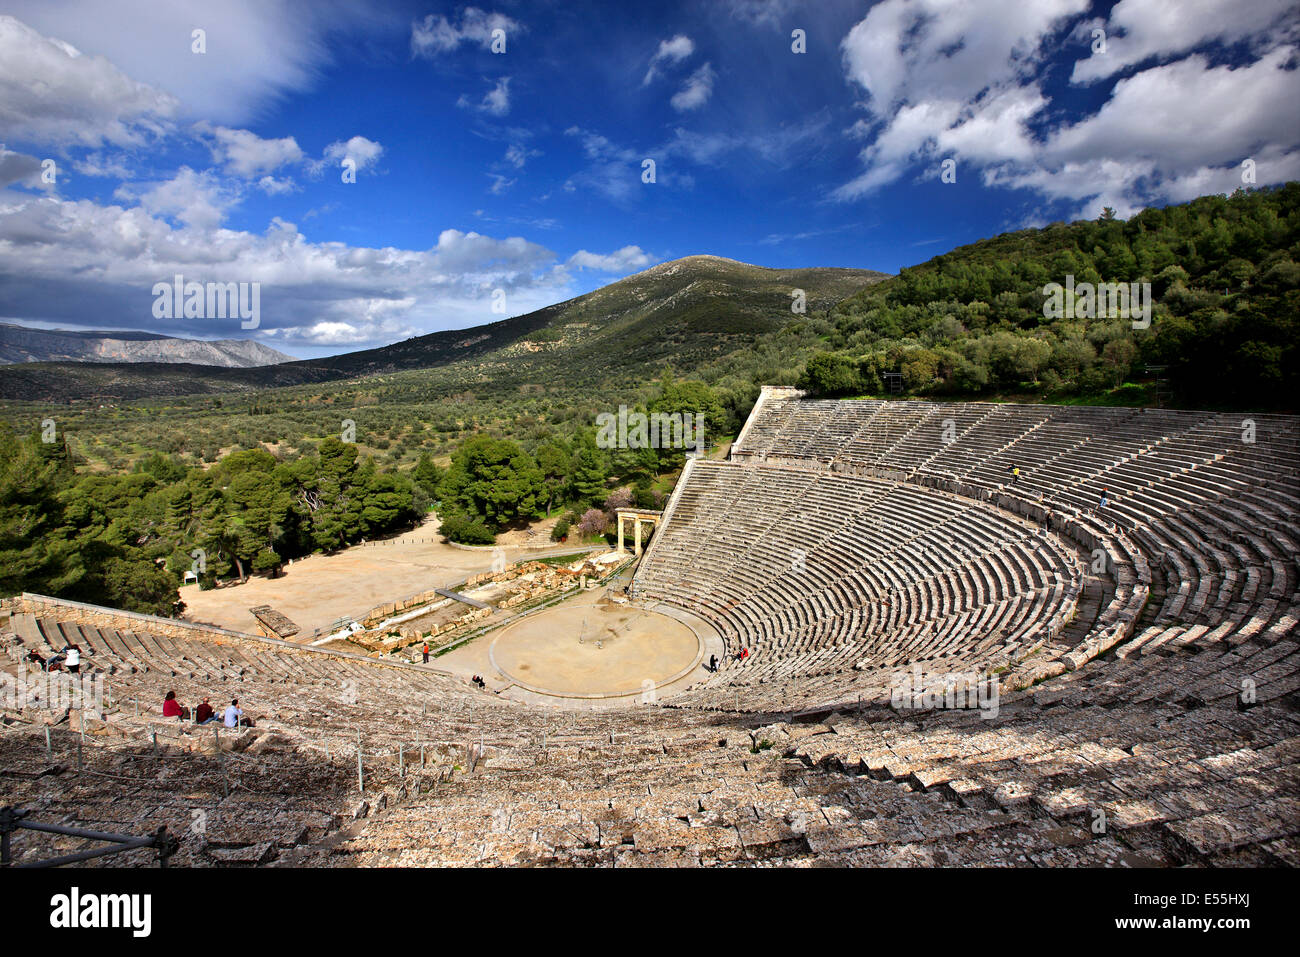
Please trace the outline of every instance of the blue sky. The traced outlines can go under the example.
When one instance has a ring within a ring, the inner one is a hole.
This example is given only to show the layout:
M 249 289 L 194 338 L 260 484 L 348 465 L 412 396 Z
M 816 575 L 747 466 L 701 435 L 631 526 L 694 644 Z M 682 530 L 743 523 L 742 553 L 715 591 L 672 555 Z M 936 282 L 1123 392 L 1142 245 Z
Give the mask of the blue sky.
M 502 2 L 491 4 L 232 1 L 0 0 L 0 319 L 48 327 L 140 329 L 200 338 L 251 337 L 297 356 L 329 354 L 483 322 L 523 312 L 582 293 L 661 261 L 702 252 L 769 266 L 850 266 L 892 271 L 999 231 L 1095 215 L 1106 204 L 1123 214 L 1241 185 L 1247 159 L 1259 185 L 1300 178 L 1300 111 L 1295 108 L 1298 15 L 1282 0 L 960 2 L 735 0 L 689 3 Z M 260 326 L 244 331 L 236 320 L 154 318 L 152 286 L 181 272 L 187 281 L 261 283 Z M 655 160 L 655 183 L 643 183 L 643 160 Z M 953 161 L 956 182 L 941 181 L 944 160 Z M 194 52 L 193 30 L 202 29 L 206 52 Z M 343 182 L 344 163 L 356 165 L 355 182 Z M 802 30 L 806 53 L 791 49 Z M 40 176 L 52 159 L 55 182 Z

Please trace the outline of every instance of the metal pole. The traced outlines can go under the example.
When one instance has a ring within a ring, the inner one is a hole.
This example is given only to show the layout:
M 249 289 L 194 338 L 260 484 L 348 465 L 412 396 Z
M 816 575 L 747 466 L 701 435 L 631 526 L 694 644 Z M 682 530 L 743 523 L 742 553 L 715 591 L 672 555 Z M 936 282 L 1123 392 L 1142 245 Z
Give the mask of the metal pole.
M 52 746 L 49 726 L 47 724 L 44 729 L 46 749 L 47 751 L 47 760 L 52 760 Z
M 224 797 L 229 797 L 229 787 L 220 740 L 220 726 L 214 726 L 214 738 L 216 747 L 217 759 L 222 779 Z
M 357 765 L 359 785 L 359 792 L 364 794 L 364 776 L 362 758 L 361 735 L 358 730 L 357 737 Z
M 155 844 L 158 852 L 159 866 L 164 869 L 168 867 L 168 860 L 171 852 L 170 843 L 168 838 L 166 825 L 161 825 L 156 833 L 155 840 Z
M 10 836 L 12 832 L 16 828 L 18 819 L 21 814 L 12 807 L 0 808 L 0 865 L 7 865 L 11 863 L 11 851 Z
M 404 768 L 404 745 L 399 743 L 399 777 L 405 777 Z

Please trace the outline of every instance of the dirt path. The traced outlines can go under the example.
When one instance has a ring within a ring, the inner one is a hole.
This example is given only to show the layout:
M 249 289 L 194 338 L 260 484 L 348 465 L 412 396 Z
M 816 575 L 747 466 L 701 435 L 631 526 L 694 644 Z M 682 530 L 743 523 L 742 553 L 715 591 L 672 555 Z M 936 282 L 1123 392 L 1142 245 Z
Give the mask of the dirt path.
M 395 538 L 354 546 L 331 556 L 313 555 L 288 565 L 280 579 L 251 578 L 248 582 L 204 592 L 192 584 L 181 589 L 181 596 L 188 606 L 183 618 L 246 632 L 256 629 L 248 608 L 266 603 L 289 618 L 303 630 L 294 640 L 305 640 L 314 630 L 326 628 L 342 616 L 360 617 L 375 606 L 436 587 L 445 587 L 493 567 L 493 551 L 462 550 L 440 542 L 435 518 L 420 527 Z M 507 545 L 503 549 L 507 563 L 537 556 L 537 552 Z

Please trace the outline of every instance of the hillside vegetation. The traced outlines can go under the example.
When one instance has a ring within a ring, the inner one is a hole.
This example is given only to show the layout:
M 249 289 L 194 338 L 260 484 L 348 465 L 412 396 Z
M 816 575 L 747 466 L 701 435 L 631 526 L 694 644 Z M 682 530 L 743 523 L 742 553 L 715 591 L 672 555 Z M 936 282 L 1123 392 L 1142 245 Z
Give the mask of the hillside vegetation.
M 1151 382 L 1159 372 L 1176 403 L 1187 406 L 1292 407 L 1296 391 L 1300 301 L 1300 183 L 1273 189 L 1203 197 L 1184 205 L 1146 210 L 1126 222 L 1110 218 L 1017 231 L 953 250 L 850 297 L 831 310 L 825 349 L 812 359 L 802 384 L 821 395 L 880 394 L 886 372 L 899 372 L 905 394 L 971 397 L 1004 394 L 1061 400 L 1102 396 L 1134 379 Z M 1130 317 L 1045 318 L 1043 288 L 1052 282 L 1064 286 L 1071 275 L 1076 283 L 1151 283 L 1151 327 L 1135 329 Z M 1120 397 L 1140 405 L 1148 391 L 1131 385 Z
M 441 513 L 443 534 L 460 543 L 491 544 L 499 530 L 568 508 L 554 534 L 595 538 L 606 533 L 614 510 L 622 506 L 663 507 L 663 478 L 680 469 L 686 449 L 602 448 L 593 429 L 574 425 L 572 437 L 552 431 L 526 449 L 517 441 L 479 433 L 462 444 L 445 470 L 425 450 L 409 472 L 382 465 L 352 442 L 330 435 L 315 448 L 271 452 L 254 442 L 207 465 L 187 465 L 179 456 L 149 452 L 131 470 L 108 473 L 77 467 L 77 458 L 57 432 L 14 436 L 0 429 L 0 596 L 27 591 L 169 616 L 184 611 L 177 588 L 190 570 L 203 588 L 255 574 L 276 575 L 287 560 L 314 552 L 332 552 L 363 540 L 414 527 L 433 506 Z M 709 422 L 735 425 L 712 389 L 702 383 L 665 379 L 648 408 L 666 415 L 703 412 Z

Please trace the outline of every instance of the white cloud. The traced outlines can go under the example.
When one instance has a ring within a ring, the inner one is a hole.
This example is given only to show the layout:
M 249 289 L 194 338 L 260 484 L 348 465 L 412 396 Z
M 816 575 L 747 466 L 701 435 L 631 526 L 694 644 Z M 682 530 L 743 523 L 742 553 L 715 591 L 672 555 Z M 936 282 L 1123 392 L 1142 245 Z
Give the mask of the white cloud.
M 142 208 L 150 214 L 170 217 L 189 226 L 205 229 L 214 229 L 223 221 L 229 208 L 239 201 L 238 194 L 221 185 L 211 171 L 197 172 L 184 165 L 172 179 L 143 185 L 143 192 L 132 186 L 121 186 L 115 193 L 115 198 L 137 200 Z
M 1041 42 L 1071 17 L 1085 12 L 1088 0 L 1041 0 L 1032 4 L 1012 4 L 994 0 L 974 0 L 956 5 L 942 0 L 885 0 L 853 27 L 841 45 L 848 78 L 869 93 L 868 108 L 878 120 L 887 119 L 900 104 L 936 100 L 970 103 L 984 91 L 1017 84 L 1032 72 L 1042 55 Z
M 106 151 L 87 154 L 73 162 L 73 168 L 82 175 L 100 178 L 110 177 L 124 180 L 132 177 L 132 170 L 127 166 L 128 158 L 123 154 L 109 155 Z
M 1177 171 L 1240 160 L 1250 151 L 1279 140 L 1290 145 L 1300 145 L 1300 111 L 1296 107 L 1296 71 L 1287 68 L 1297 49 L 1282 46 L 1247 65 L 1211 67 L 1203 56 L 1195 55 L 1167 65 L 1152 68 L 1118 81 L 1108 101 L 1096 113 L 1050 135 L 1044 150 L 1049 159 L 1078 160 L 1095 156 L 1158 158 L 1162 166 Z
M 954 6 L 941 0 L 885 0 L 850 30 L 842 45 L 847 78 L 866 92 L 869 118 L 853 125 L 850 136 L 871 140 L 861 153 L 865 171 L 833 192 L 834 199 L 849 200 L 865 196 L 902 176 L 911 163 L 941 150 L 982 163 L 1027 157 L 1033 150 L 1026 123 L 1048 103 L 1032 77 L 1043 56 L 1044 41 L 1087 7 L 1087 0 L 1049 0 L 1026 6 L 991 0 L 978 0 Z
M 795 0 L 727 0 L 727 4 L 733 16 L 754 24 L 769 24 L 775 26 L 780 26 L 795 6 Z
M 679 111 L 683 112 L 697 109 L 702 106 L 708 101 L 712 94 L 716 74 L 710 63 L 706 63 L 692 74 L 680 90 L 671 99 L 672 106 Z
M 1006 160 L 1030 161 L 1037 149 L 1027 125 L 1049 102 L 1034 84 L 1022 87 L 1005 89 L 980 100 L 974 105 L 959 109 L 952 120 L 941 125 L 934 137 L 936 149 L 941 154 L 957 154 L 968 160 L 987 162 Z
M 758 158 L 779 169 L 791 168 L 822 147 L 829 115 L 822 112 L 785 125 L 744 131 L 704 132 L 675 127 L 668 139 L 645 149 L 633 149 L 614 142 L 602 134 L 575 126 L 565 130 L 566 135 L 579 139 L 587 165 L 570 176 L 564 185 L 565 191 L 592 190 L 621 205 L 627 205 L 643 186 L 641 179 L 644 160 L 648 158 L 656 161 L 656 186 L 671 189 L 691 189 L 694 185 L 694 177 L 683 169 L 689 164 L 718 167 L 736 153 L 744 155 L 748 163 Z
M 85 55 L 66 42 L 45 36 L 11 16 L 0 17 L 0 120 L 0 128 L 12 139 L 52 145 L 139 144 L 168 127 L 178 102 L 168 94 L 131 79 L 104 57 Z
M 1300 150 L 1300 113 L 1294 109 L 1295 70 L 1287 70 L 1298 49 L 1265 34 L 1283 16 L 1274 2 L 1227 26 L 1239 7 L 1196 0 L 1193 9 L 1156 0 L 1140 3 L 1124 0 L 1111 11 L 1112 25 L 1120 35 L 1109 39 L 1107 67 L 1090 59 L 1081 61 L 1075 76 L 1095 79 L 1163 53 L 1188 49 L 1206 40 L 1251 40 L 1255 55 L 1239 67 L 1214 66 L 1201 54 L 1146 69 L 1118 80 L 1102 106 L 1071 121 L 1051 123 L 1052 104 L 1040 84 L 1040 67 L 1065 36 L 1085 50 L 1096 21 L 1085 19 L 1085 0 L 1050 0 L 1030 5 L 1005 4 L 999 0 L 973 0 L 953 7 L 942 0 L 884 0 L 852 28 L 842 44 L 846 77 L 866 92 L 865 116 L 846 132 L 863 141 L 863 172 L 831 193 L 836 200 L 856 200 L 894 182 L 922 162 L 937 171 L 937 158 L 957 159 L 959 176 L 978 176 L 985 185 L 1029 189 L 1050 200 L 1075 203 L 1076 213 L 1093 219 L 1104 204 L 1126 216 L 1152 203 L 1188 200 L 1201 188 L 1241 186 L 1237 164 L 1247 156 L 1268 157 L 1257 180 L 1261 185 L 1283 181 Z M 1176 23 L 1198 17 L 1214 22 Z
M 513 178 L 508 178 L 500 174 L 490 172 L 486 174 L 493 182 L 489 188 L 489 192 L 494 195 L 503 195 L 509 188 L 515 184 L 517 180 Z
M 41 159 L 6 149 L 4 144 L 0 144 L 0 189 L 15 184 L 36 188 L 41 188 Z
M 511 34 L 524 31 L 524 26 L 503 14 L 494 12 L 488 13 L 478 8 L 470 7 L 461 12 L 459 23 L 454 23 L 444 15 L 429 15 L 421 22 L 412 23 L 411 50 L 414 56 L 430 59 L 453 51 L 463 44 L 476 44 L 487 50 L 491 46 L 493 30 L 505 30 L 508 51 Z
M 291 223 L 276 219 L 263 234 L 190 224 L 177 227 L 160 218 L 164 208 L 186 208 L 185 192 L 175 185 L 168 191 L 155 186 L 149 202 L 159 213 L 143 208 L 56 199 L 0 190 L 0 315 L 82 328 L 104 323 L 179 335 L 248 337 L 235 320 L 179 320 L 166 324 L 152 318 L 152 285 L 181 273 L 187 281 L 261 282 L 262 324 L 256 334 L 287 345 L 377 345 L 436 329 L 465 328 L 501 318 L 492 311 L 492 291 L 505 289 L 509 314 L 525 313 L 573 295 L 569 277 L 554 252 L 520 237 L 499 238 L 452 229 L 441 231 L 434 246 L 423 250 L 357 247 L 309 240 Z M 201 183 L 190 181 L 190 193 L 201 192 Z M 626 253 L 621 262 L 635 262 L 635 253 Z
M 566 191 L 574 192 L 580 189 L 592 190 L 617 203 L 627 203 L 641 186 L 640 173 L 642 161 L 645 157 L 628 148 L 618 146 L 601 134 L 572 127 L 566 130 L 566 135 L 579 137 L 588 166 L 570 177 L 565 184 Z
M 1155 57 L 1188 53 L 1207 43 L 1258 40 L 1268 44 L 1297 40 L 1297 8 L 1292 0 L 1253 0 L 1249 3 L 1226 0 L 1122 0 L 1112 8 L 1105 24 L 1105 52 L 1095 52 L 1075 64 L 1071 81 L 1082 84 L 1094 82 Z M 1090 45 L 1092 39 L 1090 22 L 1086 36 Z
M 258 181 L 258 188 L 269 195 L 278 195 L 293 192 L 296 188 L 296 184 L 292 178 L 277 178 L 268 174 L 261 177 Z
M 102 120 L 103 98 L 127 109 L 120 121 L 128 127 L 142 117 L 182 115 L 231 126 L 248 124 L 281 96 L 310 88 L 330 59 L 329 33 L 345 29 L 356 39 L 381 30 L 400 29 L 401 13 L 363 0 L 315 0 L 309 4 L 279 0 L 167 0 L 166 4 L 151 0 L 6 0 L 5 10 L 44 35 L 65 41 L 95 58 L 104 57 L 143 88 L 133 96 L 114 80 L 89 87 L 97 109 L 86 116 L 52 117 L 53 122 L 68 120 L 61 130 L 76 137 L 79 124 L 86 134 L 117 142 L 124 141 L 120 131 Z M 20 60 L 0 51 L 6 77 L 30 75 Z M 206 31 L 206 54 L 192 53 L 191 32 L 198 27 Z M 55 103 L 77 104 L 77 97 L 55 90 Z M 0 117 L 0 129 L 8 129 L 8 123 Z M 13 101 L 0 92 L 0 103 Z
M 310 171 L 315 175 L 319 175 L 326 167 L 341 168 L 343 161 L 349 159 L 353 162 L 358 173 L 374 166 L 385 151 L 382 145 L 357 134 L 346 141 L 336 141 L 326 146 L 321 160 L 309 164 Z
M 250 178 L 272 173 L 283 165 L 302 162 L 304 155 L 294 137 L 269 139 L 263 138 L 247 130 L 218 127 L 211 129 L 205 124 L 197 124 L 197 130 L 202 134 L 210 132 L 212 139 L 210 146 L 214 161 L 221 163 L 227 172 L 238 176 Z
M 503 160 L 511 166 L 517 169 L 523 168 L 529 159 L 542 155 L 542 151 L 528 148 L 521 144 L 511 144 L 507 149 Z
M 609 273 L 624 273 L 645 268 L 657 261 L 637 245 L 629 245 L 611 253 L 602 255 L 583 250 L 574 253 L 566 262 L 566 266 L 578 269 L 589 269 Z
M 653 81 L 659 73 L 659 69 L 662 65 L 679 63 L 694 53 L 694 42 L 686 35 L 676 35 L 670 39 L 661 41 L 656 52 L 651 58 L 642 86 L 647 85 Z
M 476 104 L 471 101 L 468 96 L 463 95 L 457 100 L 457 105 L 462 108 L 472 108 L 498 117 L 508 115 L 510 108 L 510 94 L 509 89 L 510 77 L 503 77 L 498 79 L 492 89 L 487 92 L 482 99 Z

